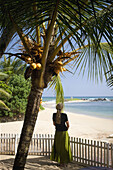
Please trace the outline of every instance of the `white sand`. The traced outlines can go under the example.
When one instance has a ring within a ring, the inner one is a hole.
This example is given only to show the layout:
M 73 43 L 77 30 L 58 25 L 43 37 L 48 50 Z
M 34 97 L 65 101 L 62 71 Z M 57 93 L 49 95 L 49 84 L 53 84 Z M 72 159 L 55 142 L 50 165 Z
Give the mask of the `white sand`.
M 113 142 L 113 138 L 106 138 L 109 136 L 112 134 L 113 134 L 113 120 L 97 118 L 95 117 L 82 115 L 80 114 L 76 114 L 68 112 L 67 113 L 70 125 L 69 132 L 70 137 L 75 137 L 87 139 L 98 140 L 109 142 Z M 39 112 L 39 113 L 35 127 L 34 132 L 36 134 L 54 134 L 55 130 L 55 127 L 53 126 L 52 117 L 53 113 L 56 112 L 55 105 L 55 103 L 46 103 L 47 102 L 43 103 L 43 105 L 45 108 L 45 110 Z M 23 125 L 23 121 L 15 121 L 17 122 L 1 123 L 0 124 L 0 133 L 20 134 Z
M 72 161 L 74 162 L 69 163 L 67 167 L 63 168 L 60 168 L 56 162 L 50 160 L 49 157 L 45 156 L 34 156 L 29 155 L 27 158 L 27 160 L 24 170 L 62 170 L 60 169 L 69 170 L 81 170 L 79 169 L 84 168 L 84 166 L 76 163 L 77 162 Z M 14 160 L 14 156 L 12 155 L 0 155 L 1 160 L 0 163 L 0 170 L 12 170 Z

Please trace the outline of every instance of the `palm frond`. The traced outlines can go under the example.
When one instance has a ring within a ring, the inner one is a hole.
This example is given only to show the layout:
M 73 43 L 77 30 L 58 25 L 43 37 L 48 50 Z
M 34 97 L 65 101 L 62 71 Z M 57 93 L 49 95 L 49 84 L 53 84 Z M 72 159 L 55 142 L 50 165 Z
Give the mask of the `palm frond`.
M 102 37 L 104 37 L 105 38 L 107 42 L 112 42 L 112 22 L 113 10 L 112 2 L 107 0 L 102 1 L 102 0 L 96 1 L 98 0 L 82 1 L 84 0 L 77 1 L 79 0 L 72 1 L 74 0 L 61 0 L 58 5 L 58 8 L 56 21 L 59 21 L 61 26 L 67 31 L 65 31 L 66 35 L 70 32 L 73 33 L 73 36 L 76 41 L 77 45 L 83 45 L 84 41 L 85 40 L 81 40 L 84 34 L 87 38 L 89 37 L 94 41 L 95 45 L 99 43 Z M 14 2 L 13 0 L 10 1 L 4 1 L 1 5 L 0 12 L 2 17 L 1 18 L 1 25 L 2 30 L 4 27 L 4 22 L 6 26 L 7 24 L 7 20 L 9 24 L 10 23 L 12 22 L 9 20 L 9 15 L 8 11 L 10 11 L 11 15 L 15 20 L 18 25 L 23 29 L 24 33 L 27 34 L 30 29 L 35 30 L 36 26 L 42 25 L 43 23 L 51 20 L 51 17 L 53 13 L 53 10 L 56 4 L 56 0 L 51 1 L 53 0 L 44 1 L 34 0 L 33 2 L 30 0 L 26 1 L 22 0 Z M 38 8 L 34 11 L 32 10 L 35 2 L 36 7 Z M 76 30 L 80 30 L 77 34 Z M 98 36 L 98 31 L 100 34 L 100 36 Z
M 0 88 L 0 98 L 6 97 L 5 98 L 7 97 L 8 99 L 11 98 L 11 95 L 3 89 Z
M 30 33 L 33 33 L 36 27 L 40 26 L 40 32 L 43 33 L 43 28 L 45 35 L 44 48 L 41 61 L 45 67 L 48 57 L 52 63 L 57 54 L 62 47 L 65 52 L 65 44 L 68 43 L 70 47 L 76 49 L 76 45 L 80 47 L 82 46 L 85 48 L 80 50 L 83 52 L 79 55 L 80 57 L 76 59 L 76 63 L 77 69 L 80 65 L 80 70 L 83 70 L 83 74 L 85 74 L 87 64 L 89 69 L 88 73 L 88 77 L 94 76 L 92 77 L 97 79 L 98 75 L 102 81 L 102 72 L 106 76 L 105 72 L 109 69 L 112 63 L 111 54 L 109 55 L 109 51 L 104 49 L 101 45 L 103 38 L 107 42 L 111 51 L 112 51 L 113 47 L 113 38 L 112 40 L 113 35 L 112 31 L 113 23 L 112 25 L 113 13 L 113 3 L 109 0 L 91 0 L 87 1 L 81 0 L 80 1 L 76 0 L 60 0 L 56 7 L 56 0 L 46 0 L 42 1 L 36 0 L 32 1 L 30 0 L 18 0 L 16 1 L 12 0 L 8 1 L 4 0 L 1 4 L 0 11 L 0 16 L 1 34 L 4 30 L 10 24 L 15 25 L 16 30 L 20 36 L 21 40 L 23 38 L 22 33 L 26 37 L 30 36 Z M 49 48 L 51 36 L 50 37 L 49 30 L 51 34 L 53 29 L 50 29 L 52 22 L 54 23 L 52 26 L 56 24 L 58 29 L 56 36 L 56 38 L 53 42 L 53 50 L 49 56 L 48 54 Z M 88 42 L 89 49 L 84 45 Z M 54 18 L 53 20 L 54 12 L 57 12 Z M 36 7 L 34 11 L 33 7 Z M 54 46 L 57 45 L 54 50 Z M 43 27 L 42 25 L 46 25 Z
M 111 68 L 107 73 L 105 73 L 109 75 L 106 81 L 108 86 L 111 88 L 112 88 L 113 91 L 113 64 Z
M 6 110 L 10 111 L 10 110 L 5 103 L 1 100 L 0 101 L 0 110 Z
M 113 73 L 107 80 L 107 84 L 113 91 L 113 87 L 112 89 L 113 85 Z
M 7 59 L 5 55 L 4 57 L 4 61 L 1 61 L 0 64 L 0 68 L 1 72 L 6 72 L 8 74 L 12 74 L 10 73 L 14 74 L 13 73 L 19 74 L 23 74 L 26 68 L 27 64 L 23 62 L 20 58 L 18 60 L 17 57 L 15 57 L 12 61 L 11 58 L 11 54 L 14 55 L 14 54 L 10 53 L 5 53 L 9 55 L 9 56 Z M 23 53 L 17 53 L 17 55 L 15 53 L 16 56 L 17 56 L 21 56 L 19 55 Z
M 98 81 L 99 77 L 102 82 L 103 73 L 106 79 L 107 79 L 106 73 L 108 69 L 109 70 L 110 70 L 113 60 L 113 51 L 111 49 L 109 44 L 107 43 L 100 43 L 100 47 L 99 50 L 95 49 L 95 45 L 94 47 L 93 44 L 90 44 L 90 46 L 86 45 L 86 47 L 81 48 L 79 51 L 81 52 L 77 58 L 76 59 L 74 64 L 76 71 L 75 69 L 75 73 L 79 68 L 79 75 L 82 71 L 83 75 L 86 73 L 86 67 L 87 69 L 88 78 Z
M 54 75 L 53 80 L 49 85 L 49 88 L 53 88 L 52 87 L 55 89 L 56 95 L 56 103 L 60 103 L 58 102 L 64 103 L 64 94 L 62 85 L 60 77 L 60 75 L 56 76 L 55 77 Z
M 60 103 L 58 102 L 64 103 L 64 94 L 62 85 L 61 80 L 59 74 L 56 78 L 56 84 L 55 88 L 56 94 L 56 103 Z
M 2 72 L 0 72 L 0 80 L 3 80 L 7 78 L 8 76 L 8 75 Z

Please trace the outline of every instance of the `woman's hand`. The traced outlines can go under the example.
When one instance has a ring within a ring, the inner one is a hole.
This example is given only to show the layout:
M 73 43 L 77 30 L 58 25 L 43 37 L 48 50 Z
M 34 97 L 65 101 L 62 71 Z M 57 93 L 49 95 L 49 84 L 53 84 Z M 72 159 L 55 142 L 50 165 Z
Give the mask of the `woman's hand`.
M 69 121 L 66 121 L 66 124 L 68 130 L 69 128 Z

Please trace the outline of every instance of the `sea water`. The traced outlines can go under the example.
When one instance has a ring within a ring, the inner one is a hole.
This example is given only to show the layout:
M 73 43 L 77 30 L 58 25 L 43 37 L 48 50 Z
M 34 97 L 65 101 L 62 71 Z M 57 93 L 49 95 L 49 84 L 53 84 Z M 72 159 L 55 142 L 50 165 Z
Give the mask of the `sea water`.
M 83 102 L 75 101 L 77 100 L 73 101 L 65 102 L 64 105 L 64 110 L 70 112 L 80 114 L 92 116 L 108 119 L 112 119 L 113 121 L 113 101 L 111 101 L 113 98 L 113 97 L 106 97 L 108 96 L 100 97 L 102 96 L 92 97 L 94 96 L 90 97 L 86 96 L 88 97 L 81 96 L 83 97 L 74 97 L 72 98 L 83 99 L 85 100 Z M 55 97 L 45 97 L 44 96 L 43 101 L 49 101 L 53 102 L 54 101 L 55 103 Z M 65 99 L 71 99 L 71 97 L 65 97 Z M 99 99 L 104 99 L 104 101 L 98 100 Z M 97 99 L 96 101 L 94 100 Z

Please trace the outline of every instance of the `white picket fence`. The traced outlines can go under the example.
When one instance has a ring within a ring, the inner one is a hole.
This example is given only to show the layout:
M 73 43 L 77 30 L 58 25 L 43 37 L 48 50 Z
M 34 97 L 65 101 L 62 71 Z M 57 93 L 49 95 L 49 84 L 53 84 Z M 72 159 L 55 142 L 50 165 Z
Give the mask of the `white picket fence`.
M 106 167 L 113 168 L 113 144 L 111 144 L 104 142 L 90 140 L 72 137 L 70 137 L 70 143 L 72 152 L 73 160 L 81 164 L 83 164 L 91 166 Z M 40 134 L 34 134 L 32 138 L 32 139 L 29 150 L 29 154 L 31 155 L 50 156 L 54 140 L 54 136 L 49 134 L 48 135 Z M 17 148 L 19 141 L 20 135 L 16 134 L 0 134 L 0 154 L 16 154 Z

